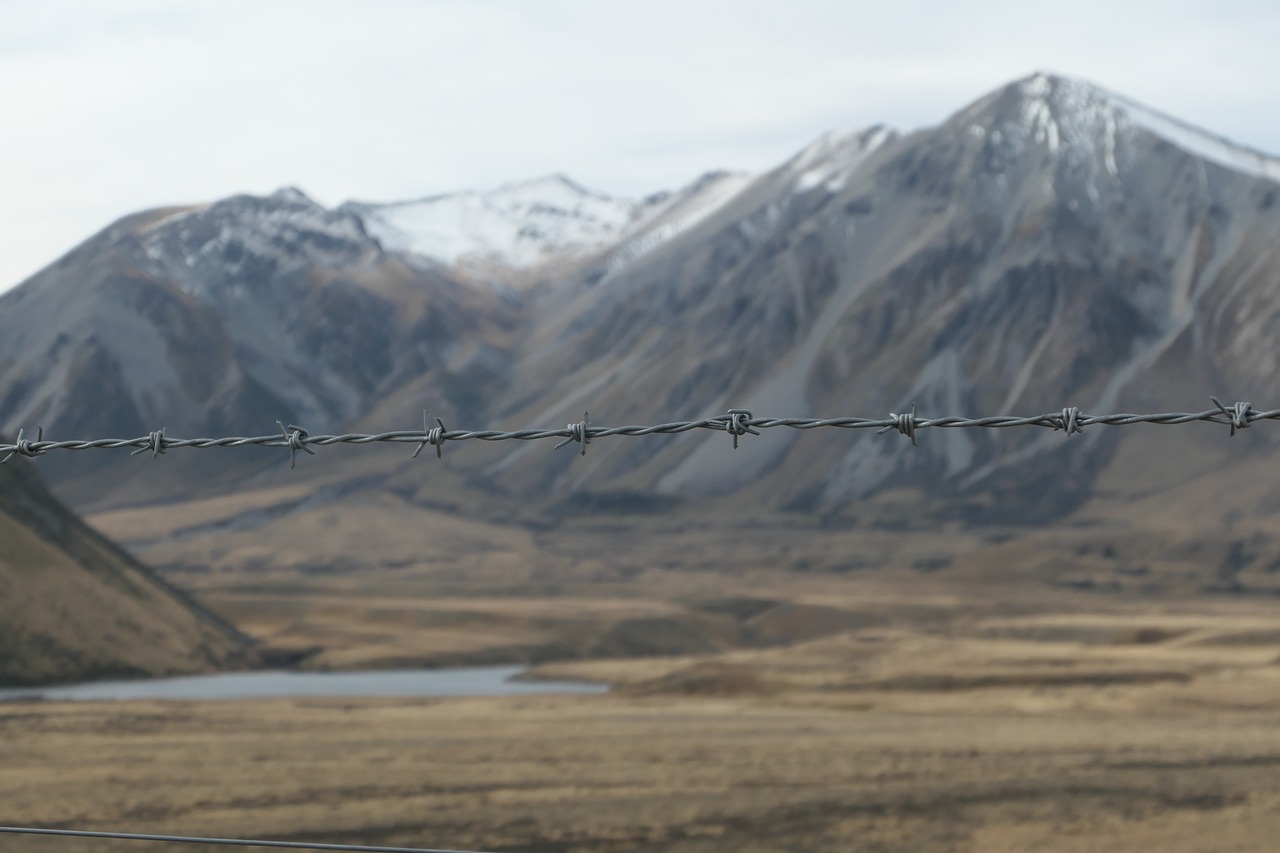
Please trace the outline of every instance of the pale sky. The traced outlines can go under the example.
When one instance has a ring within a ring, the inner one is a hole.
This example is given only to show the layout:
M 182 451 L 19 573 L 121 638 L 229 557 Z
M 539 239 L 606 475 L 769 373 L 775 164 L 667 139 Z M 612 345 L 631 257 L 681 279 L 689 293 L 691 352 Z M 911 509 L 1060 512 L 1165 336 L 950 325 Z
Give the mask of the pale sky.
M 1265 152 L 1280 153 L 1280 2 L 950 0 L 784 0 L 525 0 L 277 0 L 0 0 L 0 291 L 12 286 L 119 216 L 138 209 L 295 185 L 329 206 L 350 198 L 386 202 L 564 172 L 593 189 L 633 196 L 682 185 L 710 168 L 761 170 L 777 164 L 826 130 L 884 123 L 906 130 L 932 125 L 988 91 L 1039 69 L 1081 77 Z

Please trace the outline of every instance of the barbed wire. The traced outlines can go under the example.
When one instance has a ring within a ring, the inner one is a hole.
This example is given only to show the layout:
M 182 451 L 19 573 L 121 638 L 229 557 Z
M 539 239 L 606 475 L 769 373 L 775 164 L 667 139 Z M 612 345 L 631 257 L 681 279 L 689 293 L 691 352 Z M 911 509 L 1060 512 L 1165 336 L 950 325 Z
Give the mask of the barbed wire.
M 352 853 L 479 853 L 479 851 L 450 850 L 430 848 L 334 844 L 210 837 L 142 834 L 136 833 L 5 826 L 0 826 L 0 833 L 122 840 L 163 842 L 185 844 L 201 844 L 231 846 L 336 851 L 348 851 Z
M 591 426 L 587 412 L 579 422 L 567 424 L 564 429 L 477 430 L 449 430 L 438 417 L 433 428 L 424 412 L 423 430 L 313 436 L 300 426 L 277 422 L 281 432 L 262 436 L 183 439 L 169 438 L 162 429 L 134 439 L 43 441 L 43 429 L 38 427 L 35 441 L 27 439 L 21 429 L 14 444 L 0 444 L 0 465 L 16 455 L 33 458 L 54 450 L 133 449 L 132 455 L 148 452 L 154 457 L 176 448 L 288 447 L 293 468 L 298 450 L 314 456 L 313 448 L 338 444 L 403 443 L 418 445 L 411 456 L 416 459 L 427 446 L 435 447 L 438 458 L 445 442 L 471 440 L 487 441 L 561 439 L 555 449 L 577 442 L 582 456 L 593 439 L 615 436 L 671 435 L 697 430 L 723 431 L 732 437 L 735 450 L 744 435 L 759 435 L 761 430 L 779 427 L 806 430 L 822 428 L 875 429 L 881 434 L 894 431 L 906 436 L 917 446 L 917 431 L 932 428 L 991 428 L 1040 427 L 1063 431 L 1068 437 L 1094 425 L 1123 426 L 1138 424 L 1176 425 L 1203 422 L 1229 426 L 1231 436 L 1261 420 L 1280 420 L 1280 409 L 1256 411 L 1250 402 L 1238 402 L 1229 407 L 1212 397 L 1215 408 L 1199 412 L 1084 414 L 1075 406 L 1036 416 L 921 417 L 914 402 L 909 413 L 892 413 L 886 418 L 792 418 L 756 417 L 747 409 L 731 409 L 727 414 L 691 421 L 613 427 Z M 315 843 L 1 826 L 0 833 L 254 847 L 338 851 L 354 853 L 467 853 L 440 849 Z
M 27 439 L 22 429 L 13 444 L 0 443 L 0 465 L 16 455 L 34 458 L 56 450 L 134 449 L 132 455 L 149 452 L 155 457 L 175 448 L 230 448 L 254 446 L 289 448 L 292 469 L 299 451 L 314 455 L 314 448 L 342 444 L 401 443 L 418 445 L 411 456 L 416 459 L 425 447 L 432 446 L 441 457 L 444 443 L 469 440 L 494 441 L 528 441 L 559 438 L 556 449 L 577 443 L 583 456 L 592 440 L 615 436 L 675 435 L 696 430 L 727 431 L 736 450 L 743 435 L 760 435 L 760 430 L 781 427 L 802 430 L 824 428 L 877 430 L 879 434 L 896 431 L 917 444 L 917 432 L 932 428 L 991 428 L 1040 427 L 1063 431 L 1069 436 L 1094 425 L 1123 426 L 1138 424 L 1180 425 L 1199 421 L 1229 426 L 1231 435 L 1261 420 L 1280 420 L 1280 409 L 1257 411 L 1250 402 L 1238 402 L 1229 407 L 1211 396 L 1216 408 L 1198 412 L 1084 414 L 1075 406 L 1036 416 L 920 417 L 914 403 L 908 413 L 892 413 L 886 418 L 841 417 L 833 418 L 756 417 L 747 409 L 731 409 L 727 414 L 691 421 L 678 421 L 652 425 L 592 426 L 585 411 L 582 420 L 560 429 L 526 428 L 512 431 L 448 429 L 438 417 L 433 428 L 424 412 L 423 430 L 312 435 L 302 427 L 277 421 L 280 432 L 261 436 L 181 439 L 167 436 L 162 428 L 139 438 L 45 441 L 40 427 L 35 440 Z

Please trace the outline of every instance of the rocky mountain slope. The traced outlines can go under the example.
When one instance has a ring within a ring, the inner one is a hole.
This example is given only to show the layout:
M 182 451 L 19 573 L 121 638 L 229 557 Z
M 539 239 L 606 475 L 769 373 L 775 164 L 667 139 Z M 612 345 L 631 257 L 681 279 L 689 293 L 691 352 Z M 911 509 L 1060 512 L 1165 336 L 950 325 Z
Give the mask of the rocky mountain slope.
M 0 467 L 0 686 L 195 672 L 244 664 L 251 653 L 247 638 L 197 606 L 117 547 L 83 524 L 42 487 L 29 464 L 19 460 Z
M 128 435 L 165 427 L 171 434 L 262 433 L 279 421 L 311 424 L 313 429 L 336 429 L 409 380 L 431 377 L 441 403 L 463 411 L 489 376 L 500 369 L 521 307 L 515 298 L 469 286 L 442 270 L 383 250 L 352 214 L 328 211 L 288 188 L 265 198 L 238 196 L 203 207 L 150 211 L 122 219 L 0 299 L 0 407 L 5 425 L 45 424 L 58 434 Z M 48 460 L 46 475 L 63 485 L 102 470 L 101 460 Z M 145 476 L 130 485 L 113 474 L 86 482 L 86 493 L 117 485 L 146 491 L 155 485 Z M 216 479 L 223 466 L 197 467 L 184 476 Z
M 173 432 L 270 431 L 277 419 L 296 418 L 314 431 L 353 426 L 374 430 L 413 427 L 425 406 L 454 426 L 560 426 L 590 409 L 594 423 L 651 422 L 749 409 L 760 415 L 885 415 L 917 405 L 924 415 L 1204 408 L 1211 393 L 1226 399 L 1280 400 L 1270 343 L 1280 319 L 1280 213 L 1277 163 L 1083 82 L 1036 74 L 980 98 L 939 126 L 903 136 L 882 127 L 830 135 L 759 177 L 712 173 L 679 192 L 632 203 L 600 196 L 559 178 L 504 189 L 397 205 L 350 205 L 328 212 L 295 191 L 128 217 L 0 299 L 0 428 L 44 424 L 58 434 L 141 434 L 163 424 Z M 686 501 L 729 496 L 742 505 L 825 512 L 906 489 L 925 511 L 981 523 L 1057 519 L 1102 492 L 1136 495 L 1204 475 L 1220 457 L 1221 429 L 1143 430 L 1137 451 L 1119 431 L 1094 428 L 1069 440 L 1050 431 L 928 431 L 915 447 L 898 435 L 770 431 L 733 452 L 724 434 L 597 442 L 585 459 L 538 444 L 450 446 L 447 482 L 483 494 L 487 510 L 581 492 L 626 492 Z M 316 479 L 318 500 L 340 503 L 388 489 L 402 499 L 437 503 L 399 454 L 369 452 L 360 462 L 303 465 L 296 477 Z M 1276 452 L 1275 436 L 1262 426 L 1235 439 L 1232 458 Z M 112 481 L 102 505 L 121 505 L 161 474 Z M 40 460 L 65 494 L 85 462 Z M 171 485 L 198 493 L 227 485 L 211 472 L 208 482 Z M 234 489 L 262 483 L 238 471 Z
M 1085 411 L 1203 409 L 1209 395 L 1280 400 L 1269 344 L 1280 317 L 1280 212 L 1271 161 L 1165 119 L 1087 84 L 1038 74 L 994 92 L 932 129 L 895 139 L 875 132 L 827 139 L 755 182 L 700 227 L 610 278 L 607 286 L 542 302 L 509 387 L 538 390 L 501 412 L 504 421 L 569 422 L 585 408 L 603 423 L 703 416 L 736 407 L 774 416 L 888 415 L 917 403 L 922 414 L 1041 413 L 1073 404 Z M 922 434 L 917 449 L 897 435 L 767 433 L 735 453 L 724 435 L 701 433 L 655 442 L 603 442 L 582 465 L 516 447 L 494 465 L 506 482 L 552 484 L 556 490 L 610 487 L 806 507 L 864 499 L 888 488 L 918 488 L 957 514 L 1046 519 L 1058 516 L 1091 495 L 1096 477 L 1114 460 L 1116 434 L 1096 429 L 1069 442 L 1047 431 L 939 431 Z M 1207 428 L 1197 434 L 1204 444 L 1222 439 Z

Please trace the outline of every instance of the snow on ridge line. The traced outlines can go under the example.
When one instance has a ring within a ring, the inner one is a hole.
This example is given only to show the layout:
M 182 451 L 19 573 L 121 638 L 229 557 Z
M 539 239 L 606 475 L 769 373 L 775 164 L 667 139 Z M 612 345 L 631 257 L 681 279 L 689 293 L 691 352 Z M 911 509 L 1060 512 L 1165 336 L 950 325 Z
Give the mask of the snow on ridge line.
M 611 272 L 706 219 L 732 199 L 758 176 L 744 173 L 711 173 L 656 202 L 653 197 L 642 201 L 614 197 L 592 191 L 561 175 L 505 185 L 489 192 L 473 190 L 412 201 L 375 204 L 349 202 L 342 206 L 360 218 L 369 234 L 388 250 L 415 252 L 448 265 L 494 265 L 514 270 L 526 269 L 557 260 L 568 260 L 615 248 L 617 252 L 608 264 Z
M 468 191 L 412 201 L 383 204 L 352 204 L 348 207 L 361 218 L 370 234 L 388 249 L 415 252 L 451 265 L 471 260 L 486 261 L 515 269 L 526 268 L 557 257 L 574 256 L 597 248 L 616 238 L 635 217 L 639 203 L 588 190 L 560 174 L 530 181 L 508 184 L 490 192 Z
M 368 233 L 388 250 L 418 253 L 448 265 L 483 264 L 520 270 L 557 260 L 569 260 L 612 249 L 606 276 L 712 216 L 756 180 L 756 173 L 710 173 L 658 201 L 621 199 L 594 192 L 561 175 L 508 184 L 488 192 L 472 190 L 408 201 L 377 204 L 349 202 L 342 207 L 360 217 Z M 894 130 L 881 124 L 864 129 L 827 132 L 793 157 L 783 168 L 793 172 L 799 192 L 823 185 L 829 192 L 837 191 L 864 158 L 897 136 Z
M 1135 124 L 1156 135 L 1187 152 L 1234 171 L 1271 181 L 1280 182 L 1280 160 L 1146 107 L 1115 95 Z
M 884 125 L 875 125 L 869 128 L 855 131 L 838 131 L 826 133 L 789 162 L 786 167 L 793 173 L 801 172 L 795 181 L 796 192 L 805 192 L 823 184 L 830 193 L 839 191 L 857 166 L 868 156 L 894 137 L 896 132 Z
M 1067 115 L 1096 125 L 1101 120 L 1108 152 L 1108 171 L 1115 175 L 1114 154 L 1115 119 L 1122 117 L 1131 126 L 1147 131 L 1186 152 L 1231 170 L 1270 181 L 1280 181 L 1280 159 L 1240 144 L 1144 105 L 1096 84 L 1069 77 L 1039 72 L 1017 83 L 1028 102 L 1024 107 L 1023 122 L 1042 134 L 1053 121 L 1047 110 L 1047 102 L 1054 99 Z M 1057 134 L 1053 133 L 1053 139 L 1047 141 L 1056 149 Z
M 607 262 L 606 280 L 633 261 L 706 220 L 743 191 L 757 179 L 758 174 L 744 173 L 723 173 L 710 183 L 706 183 L 706 176 L 696 181 L 692 190 L 675 196 L 634 225 Z

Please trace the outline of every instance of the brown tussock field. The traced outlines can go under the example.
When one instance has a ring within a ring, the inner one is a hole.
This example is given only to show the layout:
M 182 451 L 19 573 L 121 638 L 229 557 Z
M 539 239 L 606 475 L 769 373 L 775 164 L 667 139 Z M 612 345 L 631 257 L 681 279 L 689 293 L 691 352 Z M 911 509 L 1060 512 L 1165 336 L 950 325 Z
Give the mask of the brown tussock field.
M 1138 850 L 1270 850 L 1280 829 L 1280 619 L 1264 602 L 1224 601 L 1202 607 L 1123 607 L 973 618 L 964 606 L 925 628 L 886 623 L 778 646 L 631 660 L 594 660 L 543 665 L 536 675 L 606 679 L 618 686 L 608 695 L 433 700 L 311 699 L 250 701 L 0 705 L 0 799 L 11 822 L 91 828 L 515 851 Z M 0 851 L 141 850 L 136 844 L 0 836 Z
M 302 493 L 263 494 L 251 513 L 232 500 L 103 513 L 93 522 L 166 571 L 208 607 L 254 637 L 267 660 L 311 670 L 527 662 L 538 676 L 597 680 L 615 685 L 608 695 L 432 700 L 310 700 L 0 706 L 0 796 L 14 822 L 126 830 L 512 851 L 898 851 L 1273 850 L 1280 824 L 1280 614 L 1275 611 L 1280 544 L 1263 520 L 1244 517 L 1221 527 L 1172 523 L 1136 504 L 1093 505 L 1056 528 L 966 529 L 954 523 L 897 524 L 914 496 L 887 494 L 857 519 L 750 513 L 723 504 L 667 516 L 567 516 L 555 523 L 500 523 L 424 511 L 386 493 L 349 513 L 321 507 L 284 512 Z M 137 845 L 0 837 L 0 850 L 126 850 Z M 1205 510 L 1183 497 L 1187 519 Z

